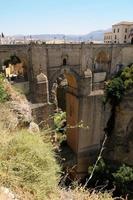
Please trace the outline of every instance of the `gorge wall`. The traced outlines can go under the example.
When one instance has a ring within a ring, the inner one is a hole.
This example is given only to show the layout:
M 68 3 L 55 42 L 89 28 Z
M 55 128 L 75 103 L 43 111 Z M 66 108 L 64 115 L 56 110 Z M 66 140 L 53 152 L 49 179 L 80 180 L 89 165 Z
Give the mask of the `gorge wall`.
M 106 159 L 118 164 L 123 163 L 133 166 L 133 122 L 133 89 L 131 89 L 127 91 L 122 100 L 122 101 L 119 106 L 118 105 L 116 109 L 115 120 L 115 125 L 113 130 L 111 136 L 108 137 L 108 141 L 107 143 L 105 157 Z

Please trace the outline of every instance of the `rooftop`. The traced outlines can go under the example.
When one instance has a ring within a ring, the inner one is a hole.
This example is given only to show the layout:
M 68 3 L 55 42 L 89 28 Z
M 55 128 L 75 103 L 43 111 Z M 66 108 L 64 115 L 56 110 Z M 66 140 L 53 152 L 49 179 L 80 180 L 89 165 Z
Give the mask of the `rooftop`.
M 114 26 L 119 25 L 133 25 L 133 22 L 123 21 L 121 22 L 120 22 L 116 24 L 112 25 Z

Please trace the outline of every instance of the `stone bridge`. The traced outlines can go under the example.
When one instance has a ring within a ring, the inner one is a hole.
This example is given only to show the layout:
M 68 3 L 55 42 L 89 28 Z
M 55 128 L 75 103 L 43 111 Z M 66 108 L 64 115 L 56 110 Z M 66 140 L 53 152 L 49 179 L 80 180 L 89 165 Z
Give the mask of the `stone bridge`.
M 81 43 L 81 44 L 48 44 L 39 45 L 35 44 L 25 45 L 14 45 L 0 46 L 0 65 L 2 66 L 4 61 L 12 55 L 17 55 L 20 59 L 27 71 L 29 84 L 30 100 L 35 105 L 39 103 L 39 113 L 37 109 L 36 111 L 37 115 L 41 115 L 40 120 L 47 117 L 51 109 L 47 109 L 49 102 L 49 98 L 53 85 L 61 74 L 64 74 L 67 80 L 68 84 L 66 95 L 66 103 L 67 123 L 69 127 L 67 131 L 67 140 L 69 145 L 76 155 L 77 159 L 77 172 L 82 174 L 87 171 L 88 163 L 92 163 L 95 159 L 99 151 L 104 135 L 104 130 L 108 117 L 108 112 L 105 113 L 103 109 L 102 101 L 104 85 L 104 81 L 106 80 L 115 73 L 122 67 L 127 65 L 133 63 L 133 46 L 126 44 L 122 45 L 88 44 Z M 46 75 L 41 80 L 41 74 Z M 40 103 L 45 103 L 41 106 Z

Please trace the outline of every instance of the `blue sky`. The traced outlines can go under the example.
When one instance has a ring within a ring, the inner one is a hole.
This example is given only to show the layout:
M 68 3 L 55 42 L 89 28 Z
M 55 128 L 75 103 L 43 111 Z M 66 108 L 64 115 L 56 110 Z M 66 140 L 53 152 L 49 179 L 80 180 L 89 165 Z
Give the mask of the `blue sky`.
M 75 34 L 85 34 L 90 32 L 90 31 L 110 28 L 112 24 L 121 21 L 133 21 L 133 0 L 0 0 L 0 32 L 5 32 L 3 33 L 7 35 L 22 34 L 37 34 L 52 33 Z

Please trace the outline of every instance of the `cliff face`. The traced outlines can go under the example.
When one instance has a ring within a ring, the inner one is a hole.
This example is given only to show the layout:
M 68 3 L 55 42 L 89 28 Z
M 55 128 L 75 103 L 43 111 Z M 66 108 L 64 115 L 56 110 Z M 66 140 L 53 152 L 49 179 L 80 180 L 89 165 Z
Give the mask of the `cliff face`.
M 129 165 L 133 166 L 133 123 L 133 89 L 132 89 L 128 91 L 127 91 L 122 101 L 118 107 L 116 108 L 115 121 L 114 129 L 111 136 L 109 136 L 107 144 L 107 148 L 106 150 L 105 157 L 110 160 L 113 161 L 120 163 L 125 163 Z
M 0 103 L 0 117 L 1 115 L 0 122 L 0 130 L 11 131 L 12 131 L 18 127 L 25 127 L 29 125 L 32 120 L 32 114 L 30 105 L 25 96 L 16 91 L 10 84 L 9 82 L 5 80 L 3 83 L 5 91 L 6 91 L 9 97 L 9 98 L 6 102 L 2 103 Z

